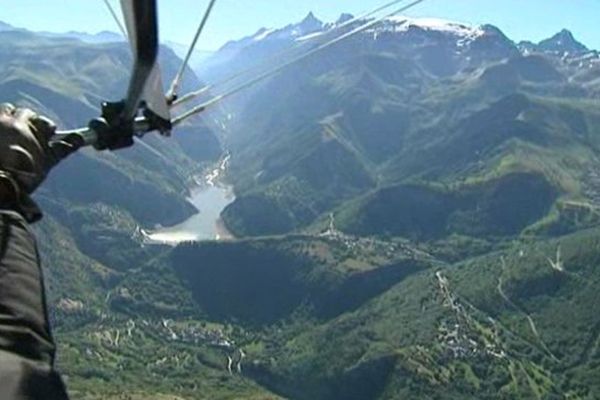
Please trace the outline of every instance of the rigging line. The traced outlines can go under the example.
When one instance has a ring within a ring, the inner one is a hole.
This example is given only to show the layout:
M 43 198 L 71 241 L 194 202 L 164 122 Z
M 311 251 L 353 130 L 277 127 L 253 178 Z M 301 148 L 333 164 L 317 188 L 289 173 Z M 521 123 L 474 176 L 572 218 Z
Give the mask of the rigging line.
M 115 10 L 108 0 L 103 0 L 108 9 L 117 25 L 118 25 L 119 29 L 126 40 L 127 40 L 128 36 L 127 32 L 124 27 Z
M 189 101 L 210 90 L 215 87 L 222 86 L 239 78 L 257 70 L 271 62 L 293 52 L 294 51 L 307 45 L 311 44 L 310 39 L 300 42 L 296 42 L 291 48 L 287 48 L 274 54 L 261 63 L 236 73 L 215 84 L 209 84 L 198 90 L 187 94 L 174 102 L 173 107 Z M 343 23 L 334 27 L 330 30 L 323 33 L 323 36 L 327 36 L 359 21 L 370 17 L 380 12 L 397 4 L 408 1 L 406 0 L 394 0 L 373 10 L 366 12 Z
M 191 45 L 181 66 L 171 85 L 171 86 L 167 94 L 167 99 L 174 99 L 177 93 L 177 91 L 181 82 L 187 66 L 192 56 L 198 41 L 211 14 L 213 8 L 217 0 L 211 0 L 208 6 L 201 22 L 197 30 Z
M 374 26 L 388 18 L 408 10 L 427 0 L 416 0 L 392 12 L 366 23 L 347 33 L 321 45 L 302 55 L 291 60 L 244 83 L 197 106 L 174 118 L 172 122 L 174 126 L 179 124 L 189 118 L 204 111 L 208 107 L 213 105 L 220 101 L 233 95 L 240 91 L 252 86 L 307 58 L 344 40 L 348 38 L 364 31 Z
M 148 151 L 159 158 L 167 164 L 171 165 L 174 164 L 172 160 L 170 160 L 149 144 L 144 141 L 143 140 L 136 137 L 134 137 L 134 139 L 135 143 L 139 144 Z

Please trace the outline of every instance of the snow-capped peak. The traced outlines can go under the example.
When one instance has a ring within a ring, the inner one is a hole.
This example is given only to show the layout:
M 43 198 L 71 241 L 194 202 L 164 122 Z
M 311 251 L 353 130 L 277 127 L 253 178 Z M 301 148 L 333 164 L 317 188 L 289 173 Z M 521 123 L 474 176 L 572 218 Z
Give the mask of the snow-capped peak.
M 387 22 L 392 25 L 396 32 L 407 31 L 412 28 L 419 28 L 428 31 L 434 31 L 441 32 L 464 38 L 475 38 L 485 34 L 485 30 L 480 26 L 472 26 L 468 24 L 436 18 L 417 18 L 402 16 L 395 16 L 387 19 Z
M 381 24 L 374 25 L 366 32 L 374 33 L 376 38 L 380 32 L 384 31 L 398 33 L 410 32 L 416 28 L 427 32 L 440 33 L 456 41 L 458 47 L 463 47 L 483 36 L 494 36 L 495 32 L 501 33 L 497 28 L 490 26 L 473 26 L 468 24 L 436 18 L 418 18 L 402 16 L 387 17 Z M 343 26 L 355 19 L 351 14 L 343 14 L 336 23 L 323 23 L 311 11 L 301 22 L 289 25 L 280 29 L 268 29 L 264 28 L 245 40 L 256 43 L 274 40 L 279 41 L 289 40 L 299 42 L 308 41 L 327 34 L 338 27 Z M 357 26 L 370 23 L 374 19 L 367 19 L 356 22 Z
M 315 16 L 311 11 L 300 23 L 289 25 L 281 29 L 271 29 L 261 28 L 256 34 L 251 37 L 251 41 L 258 42 L 268 39 L 296 39 L 300 37 L 322 31 L 325 27 L 325 24 L 317 18 Z

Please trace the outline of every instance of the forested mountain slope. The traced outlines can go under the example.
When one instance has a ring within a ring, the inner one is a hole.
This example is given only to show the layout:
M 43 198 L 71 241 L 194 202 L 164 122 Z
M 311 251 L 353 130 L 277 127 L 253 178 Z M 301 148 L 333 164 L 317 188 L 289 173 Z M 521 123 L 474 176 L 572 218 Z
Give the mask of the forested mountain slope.
M 500 191 L 513 198 L 530 181 L 511 178 L 528 175 L 541 188 L 539 205 L 533 205 L 535 216 L 523 214 L 510 233 L 515 235 L 546 216 L 556 221 L 566 200 L 591 200 L 585 195 L 588 173 L 597 167 L 596 149 L 599 114 L 596 106 L 600 60 L 596 52 L 590 51 L 565 32 L 538 45 L 515 44 L 494 26 L 471 27 L 446 21 L 396 18 L 318 54 L 285 71 L 252 92 L 231 103 L 233 118 L 227 144 L 234 156 L 230 175 L 239 198 L 223 214 L 230 229 L 242 236 L 277 234 L 306 228 L 330 212 L 340 213 L 342 230 L 375 234 L 393 233 L 394 227 L 370 223 L 369 213 L 387 215 L 388 224 L 404 224 L 402 214 L 412 212 L 389 196 L 401 195 L 407 185 L 432 199 L 447 195 L 457 201 L 452 207 L 467 220 L 443 223 L 446 233 L 464 233 L 460 225 L 494 217 L 472 213 L 476 204 L 466 199 L 490 196 L 510 210 L 513 206 L 494 196 L 494 188 L 510 185 L 512 191 Z M 275 53 L 285 42 L 291 46 L 302 34 L 332 28 L 325 24 L 318 25 L 309 17 L 300 24 L 230 44 L 221 52 L 229 54 L 235 47 L 237 54 L 226 63 L 243 69 L 252 55 L 256 58 Z M 388 207 L 395 207 L 397 220 L 376 201 L 383 196 Z M 554 229 L 548 219 L 542 229 Z M 262 218 L 267 210 L 274 218 Z M 447 218 L 457 213 L 449 209 Z

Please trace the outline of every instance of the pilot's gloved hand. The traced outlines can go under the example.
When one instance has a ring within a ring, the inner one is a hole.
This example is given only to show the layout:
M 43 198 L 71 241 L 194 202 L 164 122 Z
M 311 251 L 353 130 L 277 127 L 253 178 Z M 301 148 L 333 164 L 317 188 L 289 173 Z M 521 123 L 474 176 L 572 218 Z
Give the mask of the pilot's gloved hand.
M 52 167 L 81 146 L 80 140 L 76 137 L 61 142 L 50 144 L 49 140 L 55 134 L 56 128 L 55 124 L 47 118 L 38 115 L 30 109 L 16 107 L 10 104 L 0 104 L 0 209 L 7 209 L 19 212 L 31 223 L 41 217 L 40 211 L 29 197 L 44 180 Z

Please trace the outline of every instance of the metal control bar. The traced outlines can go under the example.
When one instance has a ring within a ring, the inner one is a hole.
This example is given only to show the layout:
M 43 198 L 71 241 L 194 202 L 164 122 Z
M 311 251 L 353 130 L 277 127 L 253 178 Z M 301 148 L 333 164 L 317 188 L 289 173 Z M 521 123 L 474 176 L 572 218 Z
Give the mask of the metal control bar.
M 50 142 L 69 141 L 75 135 L 80 138 L 79 144 L 86 146 L 93 146 L 98 150 L 116 150 L 134 145 L 134 137 L 140 137 L 151 131 L 155 130 L 165 135 L 169 134 L 172 127 L 170 113 L 165 96 L 162 92 L 162 81 L 157 60 L 159 48 L 157 7 L 157 0 L 121 0 L 121 4 L 124 14 L 128 37 L 134 57 L 134 65 L 126 97 L 120 102 L 103 102 L 100 117 L 94 119 L 84 128 L 68 131 L 60 131 L 52 138 Z
M 50 139 L 50 143 L 61 141 L 71 136 L 76 135 L 83 139 L 84 146 L 95 146 L 99 143 L 100 133 L 90 125 L 89 127 L 71 130 L 59 131 Z M 134 120 L 133 125 L 134 135 L 137 137 L 142 137 L 146 134 L 154 130 L 152 124 L 144 117 L 138 117 Z M 108 124 L 102 117 L 97 120 L 100 123 Z

